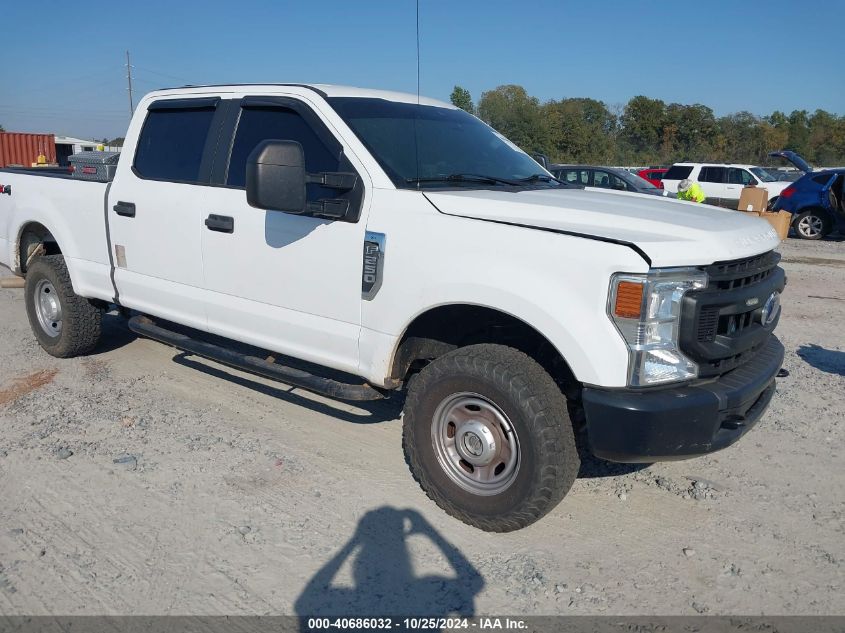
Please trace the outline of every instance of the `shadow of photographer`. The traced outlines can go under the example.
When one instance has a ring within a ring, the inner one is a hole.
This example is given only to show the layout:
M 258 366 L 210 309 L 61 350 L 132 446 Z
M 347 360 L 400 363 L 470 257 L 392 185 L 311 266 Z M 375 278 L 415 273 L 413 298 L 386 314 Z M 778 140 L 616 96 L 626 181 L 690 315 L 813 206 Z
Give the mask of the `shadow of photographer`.
M 310 580 L 295 603 L 295 612 L 299 616 L 301 630 L 307 630 L 307 619 L 315 617 L 382 617 L 386 616 L 471 617 L 475 615 L 475 597 L 484 586 L 484 579 L 461 552 L 434 529 L 424 517 L 414 510 L 401 510 L 386 506 L 371 511 L 362 517 L 353 536 Z M 415 576 L 407 539 L 414 535 L 423 536 L 439 549 L 454 572 L 454 577 L 439 575 Z M 346 560 L 350 561 L 354 586 L 346 587 L 333 584 Z

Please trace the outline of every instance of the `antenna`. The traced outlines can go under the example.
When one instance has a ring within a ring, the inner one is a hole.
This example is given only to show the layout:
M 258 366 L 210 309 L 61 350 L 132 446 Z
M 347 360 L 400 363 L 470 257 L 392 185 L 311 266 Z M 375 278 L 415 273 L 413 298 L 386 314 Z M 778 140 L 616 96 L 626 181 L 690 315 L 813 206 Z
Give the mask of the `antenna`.
M 130 119 L 134 112 L 134 107 L 132 85 L 130 58 L 129 52 L 127 49 L 126 54 L 126 66 L 127 70 L 128 90 L 130 110 Z
M 417 67 L 417 105 L 420 106 L 420 29 L 419 27 L 420 23 L 419 0 L 416 0 L 416 45 Z

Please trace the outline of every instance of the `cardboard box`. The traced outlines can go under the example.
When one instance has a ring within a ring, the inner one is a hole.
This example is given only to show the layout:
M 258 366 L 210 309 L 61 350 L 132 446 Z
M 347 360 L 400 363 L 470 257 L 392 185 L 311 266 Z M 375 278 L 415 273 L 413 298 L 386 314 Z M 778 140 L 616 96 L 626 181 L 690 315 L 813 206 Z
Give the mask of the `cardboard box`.
M 787 239 L 793 215 L 787 211 L 771 212 L 760 212 L 752 211 L 748 213 L 766 220 L 770 223 L 775 230 L 782 242 Z
M 765 212 L 768 202 L 768 191 L 764 188 L 753 186 L 747 186 L 742 189 L 738 206 L 738 210 L 746 212 Z
M 789 230 L 793 216 L 787 211 L 781 211 L 777 212 L 764 212 L 760 213 L 760 217 L 768 221 L 775 229 L 782 241 L 786 240 L 789 232 Z

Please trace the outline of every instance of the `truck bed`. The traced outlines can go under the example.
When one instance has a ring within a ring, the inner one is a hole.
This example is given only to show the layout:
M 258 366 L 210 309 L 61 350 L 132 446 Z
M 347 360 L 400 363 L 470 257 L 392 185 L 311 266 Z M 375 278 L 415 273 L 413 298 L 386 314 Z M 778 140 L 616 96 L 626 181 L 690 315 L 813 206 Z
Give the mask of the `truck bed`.
M 69 266 L 75 290 L 80 295 L 108 300 L 112 297 L 109 252 L 106 230 L 106 183 L 73 179 L 70 175 L 52 172 L 34 172 L 24 169 L 1 169 L 0 184 L 11 188 L 10 195 L 0 194 L 0 262 L 19 274 L 26 262 L 26 253 L 20 254 L 21 237 L 28 231 L 47 231 L 61 246 L 62 254 L 74 264 Z

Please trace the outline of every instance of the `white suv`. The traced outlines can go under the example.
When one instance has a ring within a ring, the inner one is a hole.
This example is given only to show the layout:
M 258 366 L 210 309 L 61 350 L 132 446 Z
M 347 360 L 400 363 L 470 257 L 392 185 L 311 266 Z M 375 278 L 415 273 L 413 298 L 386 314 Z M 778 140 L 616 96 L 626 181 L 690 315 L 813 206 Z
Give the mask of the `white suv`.
M 679 182 L 685 178 L 698 182 L 704 193 L 708 204 L 737 209 L 742 187 L 753 185 L 768 189 L 769 209 L 780 194 L 790 183 L 776 180 L 768 171 L 761 167 L 749 165 L 736 164 L 676 163 L 667 172 L 662 180 L 665 191 L 676 195 Z

